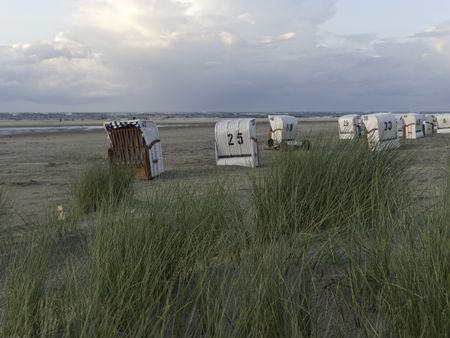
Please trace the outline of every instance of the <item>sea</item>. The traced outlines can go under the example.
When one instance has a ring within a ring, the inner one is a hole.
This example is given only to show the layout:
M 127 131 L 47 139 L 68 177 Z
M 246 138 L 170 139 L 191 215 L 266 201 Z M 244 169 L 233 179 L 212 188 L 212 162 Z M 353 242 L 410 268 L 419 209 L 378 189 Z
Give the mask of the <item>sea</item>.
M 197 118 L 235 118 L 239 117 L 260 118 L 267 116 L 267 114 L 287 114 L 298 117 L 335 117 L 354 112 L 197 112 L 149 113 L 107 113 L 103 112 L 99 113 L 47 113 L 35 112 L 13 113 L 0 113 L 0 137 L 4 137 L 27 134 L 28 135 L 48 133 L 90 132 L 104 129 L 102 121 L 141 119 L 147 120 L 158 119 L 158 128 L 188 127 L 194 125 L 189 123 L 177 124 L 172 123 L 168 124 L 160 123 L 165 120 L 169 121 L 174 118 L 182 119 Z M 22 125 L 25 120 L 29 126 Z M 80 125 L 76 125 L 78 121 L 82 121 Z M 49 126 L 45 126 L 45 122 L 49 122 Z M 57 122 L 62 123 L 59 126 Z

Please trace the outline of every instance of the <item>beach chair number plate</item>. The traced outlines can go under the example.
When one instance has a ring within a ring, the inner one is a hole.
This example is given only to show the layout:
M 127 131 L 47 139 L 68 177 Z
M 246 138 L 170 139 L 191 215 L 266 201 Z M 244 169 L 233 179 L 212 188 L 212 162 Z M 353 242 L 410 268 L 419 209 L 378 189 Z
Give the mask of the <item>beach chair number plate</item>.
M 237 143 L 240 145 L 242 145 L 244 142 L 243 138 L 242 133 L 238 132 L 237 135 Z M 235 144 L 233 140 L 234 140 L 234 135 L 232 134 L 228 134 L 228 141 L 229 139 L 228 145 L 230 146 L 234 146 Z

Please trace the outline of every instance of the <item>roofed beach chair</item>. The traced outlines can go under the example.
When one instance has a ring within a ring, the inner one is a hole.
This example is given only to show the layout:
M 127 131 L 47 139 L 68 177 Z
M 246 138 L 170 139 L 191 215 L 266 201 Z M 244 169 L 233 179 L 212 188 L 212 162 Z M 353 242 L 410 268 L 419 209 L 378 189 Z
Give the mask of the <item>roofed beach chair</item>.
M 127 121 L 118 121 L 108 122 L 104 124 L 110 142 L 110 146 L 108 150 L 108 156 L 110 160 L 129 167 L 136 169 L 136 177 L 144 179 L 152 179 L 164 172 L 164 166 L 158 128 L 155 123 L 150 121 L 138 120 L 131 120 Z

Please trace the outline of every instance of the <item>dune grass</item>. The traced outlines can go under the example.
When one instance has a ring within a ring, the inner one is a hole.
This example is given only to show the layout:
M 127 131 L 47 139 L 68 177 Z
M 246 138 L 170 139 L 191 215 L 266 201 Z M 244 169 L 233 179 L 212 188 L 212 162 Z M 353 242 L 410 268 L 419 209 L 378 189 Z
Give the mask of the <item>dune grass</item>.
M 7 213 L 8 201 L 6 189 L 4 186 L 3 182 L 0 181 L 0 219 L 2 219 Z
M 85 167 L 80 174 L 72 183 L 72 192 L 74 208 L 83 213 L 95 212 L 103 206 L 117 205 L 123 199 L 133 197 L 133 188 L 132 184 L 134 175 L 132 170 L 112 163 L 104 164 L 92 164 Z
M 1 280 L 7 291 L 3 300 L 3 305 L 4 315 L 1 319 L 2 323 L 1 330 L 2 336 L 8 337 L 17 336 L 25 336 L 29 337 L 45 335 L 49 333 L 48 326 L 54 317 L 50 308 L 51 302 L 48 296 L 48 284 L 51 276 L 50 265 L 50 251 L 47 243 L 37 236 L 33 236 L 30 240 L 28 245 L 20 255 L 19 257 L 13 257 L 5 278 Z
M 269 174 L 254 176 L 252 196 L 258 232 L 267 238 L 275 238 L 281 235 L 296 232 L 325 229 L 336 227 L 343 228 L 356 222 L 369 226 L 375 221 L 380 205 L 395 207 L 405 179 L 403 174 L 408 162 L 394 158 L 399 154 L 392 152 L 369 152 L 364 145 L 354 142 L 332 144 L 324 140 L 315 145 L 313 150 L 306 152 L 291 152 L 280 158 L 272 167 Z M 388 210 L 388 214 L 394 211 Z
M 397 201 L 402 211 L 395 213 L 393 217 L 379 219 L 376 228 L 366 232 L 352 227 L 346 240 L 336 240 L 337 245 L 344 247 L 344 255 L 349 262 L 343 274 L 348 294 L 341 295 L 341 299 L 347 299 L 348 307 L 355 318 L 355 324 L 365 335 L 374 336 L 387 335 L 391 336 L 442 337 L 450 335 L 450 270 L 450 174 L 443 194 L 437 204 L 427 209 L 426 215 L 419 213 L 425 208 L 419 207 L 409 195 L 405 195 Z M 382 213 L 391 214 L 385 207 L 381 207 Z
M 133 334 L 140 332 L 146 335 L 154 334 L 168 329 L 162 321 L 165 310 L 173 317 L 187 305 L 172 304 L 179 301 L 176 297 L 189 297 L 189 289 L 195 287 L 193 280 L 195 276 L 203 273 L 211 261 L 223 259 L 233 253 L 231 240 L 234 226 L 242 222 L 242 216 L 238 206 L 222 202 L 228 199 L 228 190 L 219 184 L 205 191 L 200 191 L 192 187 L 177 186 L 150 196 L 148 200 L 137 205 L 124 204 L 117 212 L 103 213 L 96 225 L 88 261 L 88 279 L 93 287 L 93 293 L 87 297 L 93 302 L 92 311 L 85 320 L 94 322 L 99 321 L 98 325 L 93 325 L 100 331 L 88 333 L 96 336 L 106 335 L 110 332 Z M 184 319 L 173 320 L 181 326 Z M 144 310 L 147 316 L 143 317 L 140 312 Z
M 8 199 L 8 195 L 4 183 L 0 180 L 0 276 L 2 272 L 3 263 L 4 259 L 2 252 L 6 250 L 5 245 L 7 241 L 7 231 L 6 216 L 8 215 L 10 202 Z M 1 282 L 1 277 L 0 280 Z M 0 312 L 1 314 L 1 309 Z
M 74 203 L 85 211 L 97 211 L 90 219 L 90 225 L 81 229 L 62 232 L 63 225 L 43 226 L 32 235 L 18 255 L 12 258 L 2 282 L 0 321 L 0 336 L 93 337 L 300 337 L 325 336 L 448 336 L 450 309 L 450 188 L 428 214 L 419 214 L 417 202 L 408 189 L 407 163 L 395 152 L 371 153 L 356 144 L 323 144 L 316 145 L 309 152 L 276 154 L 274 163 L 252 179 L 253 187 L 248 203 L 242 203 L 242 193 L 230 182 L 211 182 L 206 185 L 187 184 L 167 185 L 162 190 L 150 192 L 145 200 L 133 199 L 126 182 L 112 167 L 101 171 L 87 171 L 89 179 L 80 178 L 83 193 L 73 192 Z M 96 177 L 103 182 L 100 189 L 86 184 Z

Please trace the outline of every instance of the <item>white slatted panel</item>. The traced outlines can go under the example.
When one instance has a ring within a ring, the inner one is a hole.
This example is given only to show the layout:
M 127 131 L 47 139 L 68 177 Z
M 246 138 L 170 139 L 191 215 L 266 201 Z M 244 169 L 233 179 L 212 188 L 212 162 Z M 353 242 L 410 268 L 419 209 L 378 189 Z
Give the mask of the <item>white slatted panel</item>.
M 342 139 L 356 139 L 360 137 L 361 131 L 361 118 L 360 116 L 356 114 L 351 114 L 353 115 L 345 115 L 339 118 L 338 122 L 339 130 L 339 138 Z
M 271 137 L 275 144 L 280 144 L 284 142 L 290 145 L 298 145 L 298 122 L 297 118 L 291 116 L 285 115 L 270 115 L 268 116 L 272 131 L 271 133 Z
M 450 133 L 450 114 L 436 114 L 437 126 L 437 133 Z
M 404 135 L 406 139 L 416 139 L 424 137 L 423 130 L 423 123 L 425 119 L 424 115 L 415 113 L 410 113 L 408 114 L 404 114 L 403 117 L 405 129 L 405 135 Z
M 235 165 L 253 167 L 259 166 L 259 157 L 256 139 L 256 123 L 255 119 L 233 119 L 229 120 L 224 120 L 217 122 L 215 128 L 216 150 L 217 165 Z
M 378 114 L 364 115 L 362 119 L 362 123 L 364 123 L 367 133 L 368 143 L 369 149 L 374 150 L 382 150 L 398 148 L 400 147 L 400 143 L 398 137 L 397 126 L 397 122 L 396 118 L 393 114 L 387 113 L 380 113 Z

